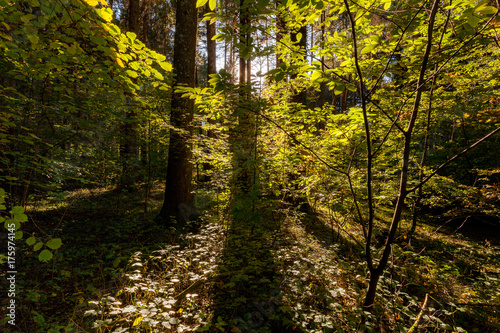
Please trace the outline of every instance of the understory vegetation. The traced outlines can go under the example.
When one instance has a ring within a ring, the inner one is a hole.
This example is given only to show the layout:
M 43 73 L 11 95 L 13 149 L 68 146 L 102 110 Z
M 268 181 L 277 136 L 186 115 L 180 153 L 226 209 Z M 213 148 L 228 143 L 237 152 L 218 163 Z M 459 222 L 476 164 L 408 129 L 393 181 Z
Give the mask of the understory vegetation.
M 49 263 L 39 262 L 34 251 L 24 244 L 19 250 L 19 318 L 22 326 L 10 332 L 113 332 L 224 331 L 231 327 L 250 332 L 349 332 L 359 330 L 362 313 L 360 303 L 367 286 L 366 268 L 361 254 L 363 249 L 349 235 L 360 237 L 359 228 L 346 222 L 341 226 L 319 207 L 304 212 L 285 202 L 274 203 L 261 235 L 247 236 L 239 240 L 232 238 L 222 216 L 215 214 L 223 211 L 209 191 L 202 191 L 207 209 L 204 223 L 194 232 L 179 233 L 174 230 L 164 230 L 153 223 L 154 214 L 144 212 L 142 196 L 114 193 L 111 189 L 96 188 L 68 192 L 64 198 L 49 198 L 34 210 L 28 209 L 28 213 L 39 226 L 56 230 L 54 235 L 64 240 L 64 245 Z M 498 310 L 500 283 L 498 226 L 475 218 L 462 225 L 463 221 L 448 215 L 451 211 L 436 215 L 428 215 L 414 236 L 411 247 L 406 247 L 402 241 L 394 246 L 393 261 L 382 279 L 376 308 L 366 324 L 369 330 L 377 332 L 406 332 L 422 311 L 420 332 L 493 332 L 500 329 Z M 151 212 L 161 204 L 161 184 L 155 184 L 150 197 Z M 422 310 L 422 304 L 427 294 L 429 298 L 426 307 Z M 247 316 L 240 316 L 242 306 Z M 251 243 L 246 237 L 255 237 Z

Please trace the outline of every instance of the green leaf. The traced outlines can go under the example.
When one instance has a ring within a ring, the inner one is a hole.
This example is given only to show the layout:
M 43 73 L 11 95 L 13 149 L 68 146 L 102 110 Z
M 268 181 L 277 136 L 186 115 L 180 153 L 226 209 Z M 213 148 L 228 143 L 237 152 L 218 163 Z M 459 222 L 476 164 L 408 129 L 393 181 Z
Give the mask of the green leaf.
M 22 239 L 23 237 L 23 232 L 21 231 L 16 231 L 15 234 L 15 239 Z
M 284 72 L 280 72 L 276 75 L 275 80 L 278 82 L 282 80 L 283 80 L 283 79 L 285 75 L 285 73 Z
M 323 74 L 319 71 L 315 71 L 311 76 L 311 81 L 315 81 L 321 77 L 322 75 Z
M 34 244 L 35 244 L 36 240 L 35 237 L 32 236 L 30 237 L 26 240 L 26 243 L 30 246 Z
M 134 32 L 130 32 L 130 31 L 125 34 L 131 39 L 129 40 L 134 41 L 137 37 L 137 36 Z
M 24 213 L 24 208 L 21 206 L 15 206 L 15 208 L 14 206 L 10 212 L 11 214 L 15 215 Z
M 14 216 L 14 221 L 19 222 L 24 222 L 28 221 L 28 218 L 26 214 L 18 214 Z
M 33 250 L 36 251 L 40 250 L 42 248 L 43 244 L 43 242 L 38 242 L 38 243 L 34 245 Z
M 496 7 L 490 6 L 486 6 L 486 3 L 482 3 L 484 4 L 478 6 L 475 8 L 474 9 L 474 13 L 480 13 L 484 15 L 492 15 L 496 13 L 497 11 Z
M 19 229 L 21 225 L 19 221 L 15 221 L 14 219 L 6 219 L 4 225 L 6 229 L 13 229 L 9 226 L 14 223 L 15 226 L 14 227 L 15 230 Z
M 107 42 L 103 37 L 99 36 L 91 36 L 89 37 L 91 41 L 98 45 L 106 45 L 107 43 Z
M 137 72 L 136 72 L 132 70 L 126 70 L 126 72 L 129 76 L 133 78 L 137 78 L 138 76 Z
M 28 34 L 27 39 L 31 41 L 32 44 L 37 44 L 39 41 L 39 37 L 36 35 L 29 35 Z
M 392 4 L 392 0 L 386 0 L 384 4 L 384 10 L 386 10 L 386 11 L 390 9 L 388 8 L 390 8 Z
M 257 10 L 261 10 L 265 8 L 269 3 L 269 0 L 258 0 L 257 3 Z
M 361 50 L 361 54 L 363 54 L 370 53 L 373 49 L 374 51 L 375 47 L 379 44 L 370 43 L 372 44 L 369 44 Z
M 217 1 L 215 0 L 209 0 L 209 7 L 211 11 L 215 11 L 214 10 L 216 7 Z
M 477 26 L 481 20 L 479 17 L 475 16 L 471 13 L 468 13 L 466 14 L 467 22 L 473 28 Z
M 166 71 L 172 71 L 172 64 L 171 64 L 167 62 L 161 62 L 159 63 L 163 70 L 164 69 Z
M 46 250 L 41 251 L 38 257 L 40 261 L 45 262 L 46 262 L 52 259 L 53 257 L 53 255 L 51 251 L 44 249 Z
M 355 92 L 357 91 L 357 87 L 354 84 L 350 83 L 348 84 L 346 85 L 348 86 L 346 86 L 349 91 Z
M 336 84 L 334 90 L 334 94 L 337 95 L 342 94 L 345 89 L 345 85 L 341 83 L 340 84 Z
M 47 242 L 46 245 L 50 248 L 54 250 L 58 249 L 62 244 L 62 242 L 60 238 L 54 238 Z
M 21 20 L 25 23 L 27 23 L 36 16 L 32 15 L 34 14 L 29 14 L 21 16 Z
M 196 5 L 197 8 L 200 7 L 204 6 L 208 1 L 209 0 L 197 0 Z

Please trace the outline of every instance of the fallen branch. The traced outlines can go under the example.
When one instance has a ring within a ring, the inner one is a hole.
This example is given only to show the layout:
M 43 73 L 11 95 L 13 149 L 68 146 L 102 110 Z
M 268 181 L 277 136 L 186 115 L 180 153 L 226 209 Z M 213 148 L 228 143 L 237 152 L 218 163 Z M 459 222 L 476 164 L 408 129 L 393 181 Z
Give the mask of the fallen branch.
M 422 306 L 421 310 L 418 315 L 415 322 L 408 331 L 408 333 L 412 333 L 416 331 L 417 328 L 418 330 L 418 325 L 422 316 L 427 305 L 429 295 L 427 293 L 425 296 L 424 302 Z
M 204 284 L 206 280 L 205 278 L 202 278 L 196 281 L 186 289 L 178 295 L 174 297 L 176 299 L 175 306 L 177 306 L 186 296 L 188 294 L 196 290 Z

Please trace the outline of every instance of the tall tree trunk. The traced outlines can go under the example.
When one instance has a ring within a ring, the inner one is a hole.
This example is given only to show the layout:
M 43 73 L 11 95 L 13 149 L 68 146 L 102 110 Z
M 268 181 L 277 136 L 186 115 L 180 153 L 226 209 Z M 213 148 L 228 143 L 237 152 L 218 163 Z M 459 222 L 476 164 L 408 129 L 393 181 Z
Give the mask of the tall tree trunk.
M 120 153 L 122 161 L 122 173 L 119 188 L 120 190 L 131 191 L 135 189 L 139 148 L 138 150 L 137 114 L 136 110 L 137 106 L 134 100 L 134 97 L 131 93 L 126 94 L 128 110 L 121 130 L 122 134 L 122 143 L 120 147 Z M 138 35 L 140 30 L 140 0 L 129 0 L 127 11 L 127 30 Z
M 172 96 L 170 121 L 173 128 L 170 132 L 170 139 L 164 203 L 159 218 L 168 224 L 173 224 L 173 217 L 179 226 L 191 220 L 197 214 L 194 205 L 194 196 L 192 192 L 192 176 L 193 172 L 192 155 L 194 101 L 186 97 L 182 97 L 183 93 L 176 92 L 177 87 L 195 87 L 195 65 L 197 30 L 197 19 L 196 0 L 177 0 L 176 9 L 176 28 L 174 38 L 174 55 L 173 59 L 174 91 Z
M 128 27 L 127 25 L 128 31 L 130 31 L 135 33 L 138 35 L 140 31 L 140 0 L 129 0 L 128 13 Z
M 216 41 L 212 39 L 215 35 L 216 31 L 216 26 L 215 22 L 211 23 L 211 25 L 209 20 L 206 21 L 207 37 L 207 73 L 208 79 L 210 74 L 215 74 L 217 73 L 216 64 Z
M 276 68 L 280 67 L 280 66 L 283 62 L 280 57 L 280 53 L 278 52 L 277 51 L 278 45 L 283 37 L 283 35 L 287 33 L 286 24 L 281 13 L 277 11 L 276 18 Z M 281 5 L 281 0 L 277 0 L 276 3 L 276 10 L 277 8 L 278 10 Z
M 248 76 L 250 59 L 248 53 L 243 48 L 250 47 L 249 42 L 249 31 L 250 23 L 248 10 L 249 2 L 241 2 L 240 11 L 239 53 L 239 86 L 240 91 L 238 104 L 236 107 L 235 112 L 238 122 L 233 131 L 231 141 L 231 149 L 233 153 L 234 178 L 235 184 L 234 200 L 236 204 L 233 205 L 236 219 L 242 221 L 249 221 L 251 212 L 249 209 L 252 205 L 248 203 L 249 195 L 253 190 L 253 176 L 251 160 L 254 152 L 255 114 L 251 111 L 252 105 L 251 106 Z M 244 56 L 245 52 L 248 56 Z M 243 210 L 238 212 L 235 210 Z M 242 207 L 241 209 L 235 207 Z
M 150 9 L 150 5 L 147 0 L 143 0 L 141 15 L 142 17 L 142 42 L 147 46 L 145 47 L 151 48 L 151 44 L 149 38 L 150 15 L 149 11 Z
M 299 52 L 301 53 L 301 57 L 307 62 L 307 49 L 308 39 L 307 26 L 305 25 L 300 28 L 298 32 L 293 32 L 291 35 L 291 41 L 298 44 L 300 48 Z M 307 106 L 307 95 L 306 90 L 302 89 L 293 94 L 291 101 L 294 103 L 298 103 Z M 299 33 L 303 36 L 298 40 L 297 36 Z M 296 77 L 295 74 L 292 78 Z

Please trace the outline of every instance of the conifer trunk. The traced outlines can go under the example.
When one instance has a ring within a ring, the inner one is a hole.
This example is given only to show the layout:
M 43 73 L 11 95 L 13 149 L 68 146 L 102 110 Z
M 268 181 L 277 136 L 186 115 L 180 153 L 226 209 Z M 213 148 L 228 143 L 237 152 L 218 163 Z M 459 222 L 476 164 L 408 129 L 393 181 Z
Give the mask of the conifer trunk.
M 173 217 L 178 224 L 183 224 L 193 219 L 197 215 L 194 206 L 194 196 L 192 192 L 192 176 L 193 172 L 192 157 L 193 120 L 194 110 L 194 101 L 186 97 L 182 97 L 183 93 L 175 92 L 178 87 L 195 87 L 195 64 L 197 29 L 197 19 L 196 0 L 178 0 L 176 6 L 176 27 L 174 39 L 174 47 L 173 70 L 175 83 L 172 97 L 170 122 L 172 127 L 170 131 L 170 139 L 164 203 L 160 213 L 160 219 L 168 224 L 173 224 Z

